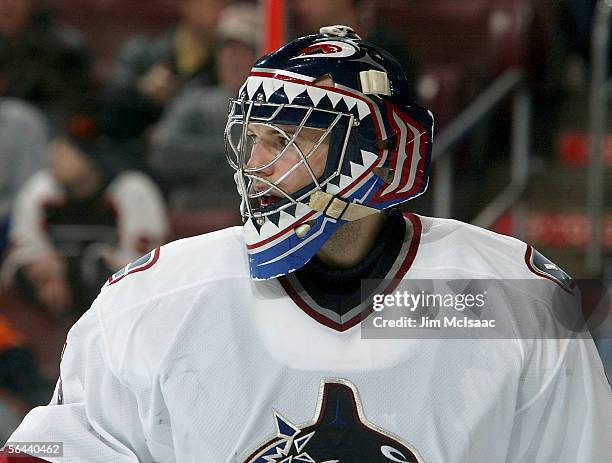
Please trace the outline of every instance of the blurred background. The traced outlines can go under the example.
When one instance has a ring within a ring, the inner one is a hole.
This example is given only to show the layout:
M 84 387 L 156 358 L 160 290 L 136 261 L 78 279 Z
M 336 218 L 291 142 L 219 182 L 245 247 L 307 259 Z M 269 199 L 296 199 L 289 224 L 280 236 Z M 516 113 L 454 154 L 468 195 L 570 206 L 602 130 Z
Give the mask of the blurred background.
M 587 314 L 605 365 L 612 371 L 612 327 L 609 298 L 612 285 L 612 123 L 608 114 L 611 99 L 610 46 L 612 0 L 103 0 L 0 0 L 0 441 L 5 441 L 29 408 L 50 401 L 67 330 L 90 305 L 107 276 L 163 242 L 239 224 L 239 200 L 224 153 L 223 136 L 228 98 L 236 93 L 257 57 L 287 40 L 335 24 L 344 24 L 396 55 L 413 85 L 414 98 L 434 113 L 437 122 L 432 177 L 428 193 L 405 206 L 416 213 L 461 219 L 527 241 L 579 281 Z

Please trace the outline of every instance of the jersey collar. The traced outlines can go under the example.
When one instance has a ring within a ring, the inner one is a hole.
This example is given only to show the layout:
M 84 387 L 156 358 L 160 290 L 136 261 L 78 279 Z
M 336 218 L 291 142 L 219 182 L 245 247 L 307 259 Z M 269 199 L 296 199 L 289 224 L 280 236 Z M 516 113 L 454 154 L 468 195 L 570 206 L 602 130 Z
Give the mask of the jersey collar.
M 355 326 L 373 312 L 371 300 L 367 299 L 341 315 L 318 304 L 304 288 L 294 273 L 277 279 L 287 294 L 298 307 L 317 322 L 337 331 L 343 332 Z M 387 294 L 394 290 L 410 268 L 416 256 L 420 242 L 422 230 L 421 218 L 414 214 L 405 214 L 406 230 L 402 246 L 393 264 L 382 281 L 383 287 L 377 288 L 376 292 Z

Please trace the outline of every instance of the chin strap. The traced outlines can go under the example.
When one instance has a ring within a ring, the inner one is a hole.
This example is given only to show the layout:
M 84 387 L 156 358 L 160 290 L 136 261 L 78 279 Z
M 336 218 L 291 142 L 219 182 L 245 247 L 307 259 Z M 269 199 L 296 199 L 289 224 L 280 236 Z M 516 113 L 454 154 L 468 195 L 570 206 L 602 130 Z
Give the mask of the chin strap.
M 374 214 L 381 212 L 377 209 L 355 203 L 350 203 L 335 197 L 332 194 L 321 191 L 316 191 L 310 196 L 309 207 L 315 211 L 322 212 L 326 215 L 332 218 L 348 221 L 355 221 Z

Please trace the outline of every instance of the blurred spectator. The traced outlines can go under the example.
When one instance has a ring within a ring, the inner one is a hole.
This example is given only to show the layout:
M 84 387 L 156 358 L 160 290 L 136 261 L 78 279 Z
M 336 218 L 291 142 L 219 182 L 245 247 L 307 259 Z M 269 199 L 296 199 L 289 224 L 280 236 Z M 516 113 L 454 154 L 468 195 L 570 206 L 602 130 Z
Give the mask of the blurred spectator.
M 214 45 L 214 33 L 219 14 L 229 0 L 177 0 L 180 22 L 161 37 L 153 38 L 138 37 L 130 40 L 123 47 L 115 64 L 105 92 L 105 124 L 111 128 L 109 133 L 116 138 L 136 138 L 142 135 L 144 131 L 159 119 L 164 108 L 182 87 L 189 83 L 204 85 L 215 83 L 213 51 Z
M 364 39 L 370 40 L 389 52 L 399 61 L 405 71 L 409 83 L 415 84 L 417 75 L 415 62 L 405 44 L 401 39 L 393 35 L 392 31 L 376 29 L 369 18 L 373 7 L 369 0 L 293 0 L 291 4 L 295 37 L 318 32 L 321 27 L 339 24 L 350 26 Z M 414 87 L 412 89 L 412 97 L 416 95 Z
M 20 98 L 38 106 L 54 119 L 60 119 L 76 107 L 84 93 L 89 89 L 91 64 L 89 52 L 81 36 L 77 33 L 54 23 L 45 9 L 39 4 L 38 0 L 0 0 L 0 96 L 10 96 Z
M 217 86 L 195 87 L 185 90 L 171 105 L 153 134 L 150 160 L 151 166 L 156 176 L 170 193 L 170 204 L 172 208 L 179 209 L 205 208 L 238 205 L 239 199 L 233 179 L 233 172 L 226 161 L 224 147 L 224 133 L 229 98 L 236 96 L 240 87 L 247 77 L 256 58 L 260 40 L 259 8 L 252 4 L 234 4 L 225 9 L 220 19 L 216 35 L 218 46 L 215 53 Z
M 44 167 L 46 163 L 46 145 L 48 140 L 47 123 L 43 115 L 27 104 L 15 99 L 0 99 L 0 261 L 1 261 L 6 243 L 10 210 L 15 196 L 18 190 L 30 176 Z
M 48 403 L 53 392 L 53 383 L 42 377 L 31 350 L 25 343 L 25 337 L 14 328 L 4 316 L 0 315 L 0 391 L 10 392 L 14 396 L 25 403 L 28 408 Z
M 38 173 L 23 185 L 15 201 L 10 232 L 10 247 L 3 270 L 5 282 L 14 284 L 21 297 L 33 300 L 55 315 L 62 315 L 79 308 L 83 310 L 88 307 L 97 294 L 101 285 L 110 274 L 163 242 L 168 229 L 163 201 L 157 188 L 149 178 L 141 173 L 123 170 L 123 153 L 113 144 L 100 138 L 78 139 L 70 135 L 57 135 L 50 143 L 50 167 Z M 81 120 L 78 125 L 87 125 Z

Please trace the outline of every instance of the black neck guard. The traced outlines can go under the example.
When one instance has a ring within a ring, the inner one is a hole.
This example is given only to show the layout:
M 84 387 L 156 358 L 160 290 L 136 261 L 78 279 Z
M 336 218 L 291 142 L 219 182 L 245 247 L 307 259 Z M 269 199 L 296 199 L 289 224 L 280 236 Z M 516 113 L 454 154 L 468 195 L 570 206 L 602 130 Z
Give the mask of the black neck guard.
M 362 262 L 349 269 L 333 269 L 325 266 L 316 256 L 306 265 L 294 273 L 302 286 L 315 301 L 321 306 L 342 315 L 361 303 L 361 281 L 365 279 L 384 279 L 393 265 L 402 247 L 403 240 L 406 230 L 406 224 L 401 211 L 397 208 L 392 208 L 386 214 L 386 219 L 382 229 L 372 249 Z

